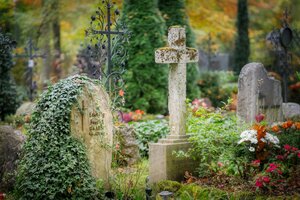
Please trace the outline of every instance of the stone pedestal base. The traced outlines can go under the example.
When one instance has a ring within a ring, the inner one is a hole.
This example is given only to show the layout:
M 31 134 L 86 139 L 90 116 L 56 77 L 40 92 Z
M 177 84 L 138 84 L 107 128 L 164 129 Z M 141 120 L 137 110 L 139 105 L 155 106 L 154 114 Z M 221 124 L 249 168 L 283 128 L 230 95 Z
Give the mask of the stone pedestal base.
M 162 180 L 166 180 L 181 181 L 184 179 L 184 175 L 185 171 L 191 172 L 194 174 L 195 169 L 199 163 L 191 159 L 185 158 L 178 158 L 172 153 L 175 151 L 180 151 L 178 150 L 186 151 L 192 147 L 190 142 L 188 142 L 188 136 L 178 136 L 170 135 L 165 139 L 161 139 L 156 143 L 149 143 L 149 164 L 150 182 L 155 183 Z

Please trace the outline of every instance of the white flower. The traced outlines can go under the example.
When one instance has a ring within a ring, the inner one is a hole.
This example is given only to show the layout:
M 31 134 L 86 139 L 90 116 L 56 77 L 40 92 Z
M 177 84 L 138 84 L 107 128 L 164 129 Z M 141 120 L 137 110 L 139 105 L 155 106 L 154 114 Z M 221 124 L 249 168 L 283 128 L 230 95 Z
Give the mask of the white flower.
M 245 130 L 247 131 L 243 131 L 240 135 L 241 138 L 245 138 L 256 137 L 257 133 L 257 131 L 255 130 Z
M 241 140 L 238 141 L 238 145 L 239 144 L 243 142 L 248 141 L 253 144 L 257 144 L 258 143 L 257 138 L 257 131 L 255 130 L 247 130 L 245 131 L 244 131 L 240 134 Z
M 249 151 L 254 152 L 255 150 L 255 148 L 254 147 L 250 147 L 249 150 Z
M 257 138 L 251 138 L 250 141 L 252 144 L 257 144 L 258 142 Z
M 264 137 L 266 141 L 267 141 L 274 144 L 279 144 L 279 140 L 277 136 L 273 136 L 272 134 L 268 133 L 266 133 L 265 137 Z

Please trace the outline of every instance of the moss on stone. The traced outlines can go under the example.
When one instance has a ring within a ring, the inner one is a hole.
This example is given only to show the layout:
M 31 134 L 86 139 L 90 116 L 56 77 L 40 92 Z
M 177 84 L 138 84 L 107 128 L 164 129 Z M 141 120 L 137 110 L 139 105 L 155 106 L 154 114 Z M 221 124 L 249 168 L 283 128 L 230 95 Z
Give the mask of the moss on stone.
M 174 193 L 178 191 L 182 186 L 183 185 L 178 182 L 169 180 L 163 180 L 165 181 L 158 182 L 156 185 L 156 191 L 158 192 L 165 191 L 169 191 Z

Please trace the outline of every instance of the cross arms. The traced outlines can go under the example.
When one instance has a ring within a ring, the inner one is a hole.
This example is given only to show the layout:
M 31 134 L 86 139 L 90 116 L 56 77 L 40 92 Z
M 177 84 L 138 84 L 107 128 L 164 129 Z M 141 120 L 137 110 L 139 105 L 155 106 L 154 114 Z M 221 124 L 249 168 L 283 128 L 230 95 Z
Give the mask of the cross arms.
M 199 58 L 197 49 L 193 48 L 188 48 L 181 50 L 170 47 L 162 47 L 164 48 L 160 48 L 155 51 L 155 62 L 158 63 L 166 64 L 177 63 L 188 63 L 197 62 Z

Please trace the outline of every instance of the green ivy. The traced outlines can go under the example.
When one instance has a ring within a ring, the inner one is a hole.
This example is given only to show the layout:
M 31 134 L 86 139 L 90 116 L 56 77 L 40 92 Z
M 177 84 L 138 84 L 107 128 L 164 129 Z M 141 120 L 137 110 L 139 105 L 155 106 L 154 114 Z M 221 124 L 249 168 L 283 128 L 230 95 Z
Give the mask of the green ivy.
M 86 77 L 80 76 L 74 76 L 63 80 L 48 89 L 47 91 L 42 94 L 40 99 L 33 114 L 28 134 L 28 138 L 24 146 L 21 160 L 19 164 L 16 187 L 16 196 L 21 199 L 96 199 L 98 195 L 95 181 L 91 174 L 89 163 L 87 158 L 85 146 L 81 141 L 71 136 L 70 125 L 70 115 L 72 106 L 77 104 L 76 100 L 82 90 L 83 86 L 93 84 L 100 84 Z

